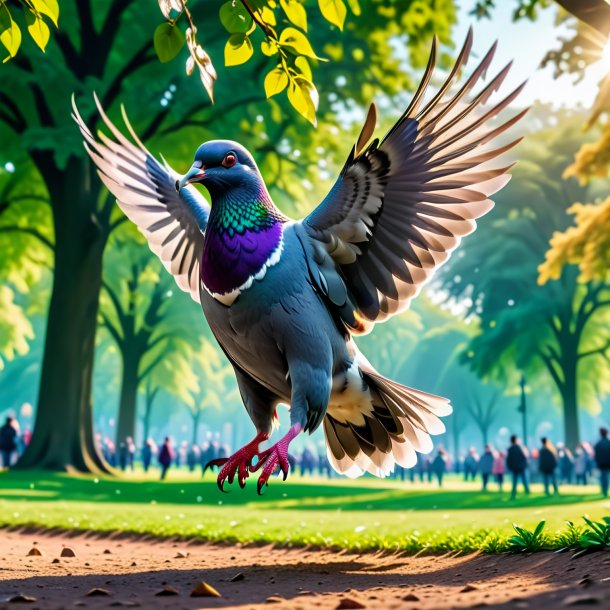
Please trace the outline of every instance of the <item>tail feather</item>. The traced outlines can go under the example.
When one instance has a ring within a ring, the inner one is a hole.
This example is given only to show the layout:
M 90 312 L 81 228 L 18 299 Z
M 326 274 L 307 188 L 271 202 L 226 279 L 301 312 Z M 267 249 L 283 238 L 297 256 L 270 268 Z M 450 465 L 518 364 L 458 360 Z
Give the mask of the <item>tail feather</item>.
M 366 472 L 382 478 L 394 471 L 395 464 L 408 468 L 414 466 L 417 461 L 416 451 L 420 453 L 429 453 L 433 446 L 430 435 L 442 434 L 446 428 L 439 418 L 453 412 L 449 400 L 405 386 L 384 377 L 365 365 L 361 367 L 362 377 L 370 392 L 372 407 L 365 413 L 362 409 L 354 419 L 358 424 L 348 421 L 340 422 L 327 411 L 323 424 L 330 462 L 338 472 L 354 478 Z

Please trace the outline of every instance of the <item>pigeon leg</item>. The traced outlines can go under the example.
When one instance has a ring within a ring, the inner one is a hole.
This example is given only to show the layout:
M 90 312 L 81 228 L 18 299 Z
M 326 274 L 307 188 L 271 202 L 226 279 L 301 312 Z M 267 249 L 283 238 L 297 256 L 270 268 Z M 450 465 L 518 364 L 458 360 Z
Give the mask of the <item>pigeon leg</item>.
M 240 449 L 230 457 L 213 460 L 206 466 L 222 466 L 217 478 L 217 484 L 220 490 L 224 492 L 224 487 L 225 481 L 232 485 L 236 474 L 238 475 L 238 482 L 241 488 L 244 488 L 246 480 L 252 467 L 252 461 L 255 456 L 260 459 L 259 444 L 265 441 L 269 438 L 268 432 L 259 432 L 255 438 L 249 443 Z
M 260 454 L 257 464 L 251 468 L 251 473 L 263 468 L 257 484 L 257 490 L 260 496 L 263 485 L 268 485 L 269 478 L 278 466 L 283 475 L 283 480 L 286 480 L 289 472 L 288 450 L 290 444 L 295 437 L 302 432 L 302 425 L 297 423 L 291 426 L 287 434 L 274 445 Z

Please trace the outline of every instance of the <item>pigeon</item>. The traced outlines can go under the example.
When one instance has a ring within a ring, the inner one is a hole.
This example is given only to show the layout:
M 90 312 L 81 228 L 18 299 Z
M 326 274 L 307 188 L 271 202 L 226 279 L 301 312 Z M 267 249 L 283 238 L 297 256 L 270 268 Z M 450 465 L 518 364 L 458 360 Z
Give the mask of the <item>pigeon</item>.
M 353 478 L 367 472 L 380 478 L 389 475 L 397 464 L 408 469 L 416 463 L 417 454 L 432 451 L 432 437 L 446 430 L 440 418 L 452 413 L 451 401 L 389 380 L 374 368 L 354 342 L 354 337 L 371 331 L 375 325 L 404 310 L 462 240 L 476 228 L 476 221 L 494 206 L 489 197 L 508 183 L 511 164 L 500 158 L 521 139 L 506 136 L 527 110 L 508 118 L 497 116 L 516 99 L 525 82 L 499 101 L 488 101 L 506 79 L 511 63 L 485 84 L 484 77 L 495 55 L 495 43 L 466 79 L 461 79 L 474 42 L 471 29 L 453 67 L 435 91 L 430 85 L 439 49 L 435 38 L 422 80 L 405 112 L 382 138 L 374 138 L 377 108 L 371 104 L 360 134 L 330 192 L 304 219 L 292 220 L 275 205 L 252 155 L 239 142 L 224 140 L 206 141 L 196 150 L 191 168 L 181 177 L 164 160 L 158 161 L 140 141 L 123 110 L 123 119 L 129 138 L 111 122 L 96 97 L 97 108 L 112 137 L 100 132 L 96 138 L 86 126 L 73 100 L 73 117 L 80 127 L 86 148 L 102 180 L 128 218 L 135 223 L 178 286 L 199 303 L 216 340 L 233 367 L 243 404 L 256 429 L 256 437 L 233 455 L 216 461 L 219 489 L 236 481 L 243 489 L 249 476 L 259 471 L 257 489 L 259 493 L 278 470 L 285 480 L 289 472 L 288 451 L 293 438 L 323 426 L 329 460 L 336 471 Z M 282 403 L 290 406 L 290 429 L 278 442 L 263 449 L 278 423 L 276 408 Z M 211 203 L 194 187 L 196 183 L 206 188 Z

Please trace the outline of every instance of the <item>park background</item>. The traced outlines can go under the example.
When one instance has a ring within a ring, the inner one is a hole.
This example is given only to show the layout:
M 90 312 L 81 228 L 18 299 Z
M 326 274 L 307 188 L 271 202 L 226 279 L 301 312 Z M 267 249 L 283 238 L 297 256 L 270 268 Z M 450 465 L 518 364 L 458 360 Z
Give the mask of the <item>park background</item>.
M 99 497 L 127 503 L 169 501 L 186 494 L 196 534 L 198 504 L 209 504 L 205 533 L 218 539 L 232 535 L 212 484 L 191 478 L 162 489 L 120 480 L 96 450 L 96 433 L 118 445 L 130 436 L 139 449 L 147 437 L 199 443 L 212 438 L 236 448 L 252 436 L 253 429 L 241 403 L 230 367 L 213 341 L 199 307 L 179 291 L 96 177 L 70 115 L 72 94 L 90 128 L 102 128 L 92 97 L 95 91 L 113 120 L 120 124 L 121 103 L 145 144 L 181 173 L 189 168 L 194 150 L 203 141 L 219 137 L 239 140 L 252 151 L 277 203 L 289 215 L 302 216 L 323 198 L 345 160 L 371 100 L 379 105 L 382 131 L 399 116 L 425 67 L 433 34 L 441 44 L 439 81 L 472 24 L 477 58 L 498 38 L 497 68 L 514 59 L 509 85 L 530 79 L 513 110 L 532 106 L 518 128 L 525 139 L 510 155 L 517 161 L 510 184 L 494 197 L 496 206 L 411 307 L 358 342 L 377 369 L 400 382 L 451 398 L 454 407 L 445 435 L 433 439 L 455 457 L 488 442 L 503 450 L 514 432 L 535 448 L 543 435 L 574 450 L 581 441 L 596 441 L 598 428 L 610 422 L 610 315 L 607 84 L 610 61 L 606 46 L 610 18 L 590 27 L 570 2 L 420 0 L 253 3 L 264 27 L 297 29 L 304 40 L 290 52 L 299 58 L 299 87 L 266 81 L 277 62 L 262 28 L 245 15 L 223 15 L 223 2 L 188 2 L 188 17 L 161 11 L 127 0 L 60 2 L 58 28 L 54 26 L 54 2 L 32 2 L 40 10 L 28 35 L 19 2 L 0 2 L 4 25 L 21 23 L 21 45 L 5 44 L 11 56 L 0 68 L 0 416 L 13 415 L 34 433 L 15 473 L 0 479 L 8 523 L 32 520 L 32 500 L 66 500 L 49 519 L 55 524 L 75 523 L 78 502 L 86 502 L 92 485 L 109 485 Z M 404 485 L 333 481 L 328 490 L 297 481 L 290 492 L 332 510 L 345 501 L 364 510 L 406 507 L 422 493 L 426 511 L 453 505 L 498 508 L 498 502 L 459 485 L 436 501 L 421 489 L 405 496 Z M 599 516 L 607 509 L 589 489 L 568 492 L 558 503 L 593 502 L 589 509 Z M 358 533 L 359 523 L 337 519 L 327 528 Z M 538 520 L 528 506 L 551 506 L 543 497 L 523 505 L 529 523 Z M 95 474 L 95 479 L 40 474 L 40 470 Z M 294 444 L 299 451 L 310 443 L 320 449 L 321 431 Z M 485 527 L 511 522 L 509 514 L 491 513 Z M 179 41 L 189 21 L 197 25 L 197 40 Z M 558 527 L 567 513 L 563 508 L 552 517 Z M 134 529 L 138 507 L 133 504 L 133 517 L 123 521 Z M 590 510 L 583 505 L 569 513 L 577 516 Z M 173 32 L 160 42 L 160 26 Z M 248 503 L 250 494 L 228 503 Z M 368 498 L 359 504 L 351 494 Z

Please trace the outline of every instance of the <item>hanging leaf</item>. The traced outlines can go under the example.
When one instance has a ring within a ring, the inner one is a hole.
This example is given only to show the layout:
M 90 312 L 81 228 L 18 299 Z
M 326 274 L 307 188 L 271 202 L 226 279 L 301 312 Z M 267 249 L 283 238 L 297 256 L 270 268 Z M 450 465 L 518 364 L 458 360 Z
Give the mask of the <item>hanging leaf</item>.
M 230 0 L 222 5 L 219 12 L 220 20 L 222 24 L 228 32 L 232 34 L 237 33 L 245 33 L 249 31 L 253 24 L 253 19 L 247 11 L 242 3 L 237 1 Z
M 319 6 L 322 14 L 326 20 L 335 25 L 342 31 L 346 16 L 347 10 L 343 0 L 319 0 Z
M 233 66 L 240 65 L 248 61 L 253 54 L 253 47 L 249 38 L 243 33 L 237 33 L 231 35 L 225 46 L 224 57 L 225 55 L 225 66 Z
M 7 62 L 9 59 L 15 56 L 20 46 L 22 37 L 20 28 L 18 26 L 13 20 L 6 6 L 4 5 L 0 5 L 0 41 L 7 50 L 10 55 L 3 60 L 3 63 Z
M 275 42 L 264 40 L 261 44 L 261 50 L 264 55 L 268 56 L 272 56 L 278 53 L 279 50 L 277 45 Z
M 295 59 L 295 66 L 298 70 L 304 77 L 310 81 L 312 81 L 313 77 L 311 69 L 309 63 L 305 57 L 300 56 Z
M 30 0 L 29 3 L 34 8 L 36 12 L 42 15 L 49 17 L 55 26 L 58 27 L 59 11 L 59 5 L 57 0 Z
M 267 98 L 269 98 L 279 93 L 285 89 L 288 83 L 288 75 L 281 65 L 271 70 L 266 76 L 264 82 L 264 86 Z
M 347 0 L 349 6 L 352 12 L 355 16 L 359 16 L 361 13 L 361 9 L 358 0 Z
M 268 25 L 272 26 L 276 26 L 277 22 L 274 11 L 268 6 L 264 5 L 259 9 L 261 20 Z
M 195 65 L 197 65 L 202 83 L 213 103 L 213 90 L 214 84 L 217 78 L 217 74 L 213 65 L 210 57 L 197 41 L 196 36 L 196 29 L 188 27 L 186 31 L 186 40 L 190 55 L 186 63 L 186 71 L 189 76 L 193 73 Z
M 280 5 L 290 22 L 305 31 L 307 31 L 307 17 L 305 7 L 297 0 L 280 0 Z
M 317 123 L 316 116 L 316 112 L 318 104 L 318 93 L 312 82 L 302 77 L 296 77 L 290 81 L 288 89 L 288 98 L 292 106 L 315 127 Z
M 315 53 L 309 41 L 305 35 L 297 29 L 290 27 L 283 30 L 280 36 L 280 45 L 295 55 L 302 55 L 321 60 Z
M 50 37 L 50 30 L 49 28 L 40 15 L 35 13 L 29 9 L 25 9 L 25 14 L 26 22 L 28 26 L 28 31 L 31 37 L 40 49 L 44 52 Z
M 179 28 L 169 23 L 161 23 L 155 30 L 153 38 L 154 49 L 159 59 L 162 63 L 170 62 L 179 52 L 184 44 L 184 38 Z

